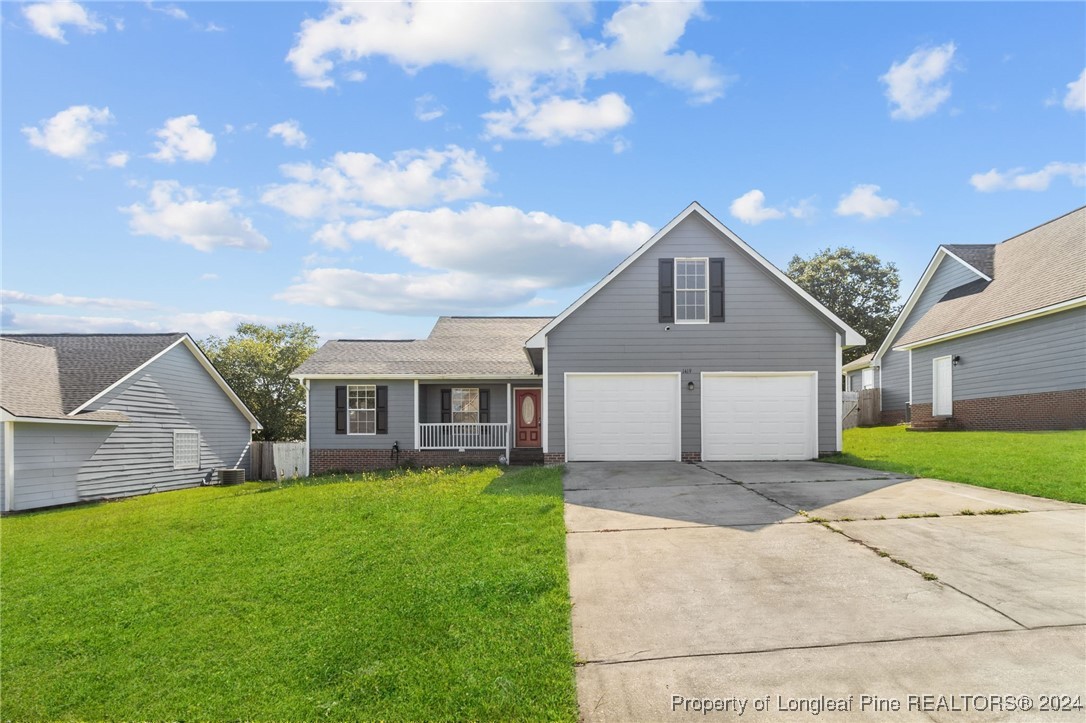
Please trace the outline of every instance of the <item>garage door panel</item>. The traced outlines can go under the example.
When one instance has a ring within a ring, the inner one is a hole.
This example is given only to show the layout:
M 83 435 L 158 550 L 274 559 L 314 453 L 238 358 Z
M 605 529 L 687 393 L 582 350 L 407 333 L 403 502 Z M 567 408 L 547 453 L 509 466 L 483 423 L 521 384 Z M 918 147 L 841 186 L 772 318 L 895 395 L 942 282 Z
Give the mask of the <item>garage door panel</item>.
M 677 377 L 671 374 L 606 375 L 568 374 L 566 378 L 567 438 L 566 456 L 569 461 L 664 460 L 678 459 L 677 429 L 679 409 Z
M 802 460 L 816 456 L 817 423 L 815 414 L 817 399 L 814 373 L 803 372 L 784 375 L 705 374 L 702 386 L 702 457 L 706 460 Z

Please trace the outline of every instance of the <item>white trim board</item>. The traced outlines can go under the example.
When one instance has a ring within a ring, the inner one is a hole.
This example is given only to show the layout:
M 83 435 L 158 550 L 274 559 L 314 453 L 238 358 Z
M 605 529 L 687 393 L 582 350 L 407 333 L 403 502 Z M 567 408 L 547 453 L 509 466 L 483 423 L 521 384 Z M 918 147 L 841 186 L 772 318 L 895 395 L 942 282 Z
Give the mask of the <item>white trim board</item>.
M 864 345 L 865 339 L 758 253 L 695 201 L 592 287 L 527 341 L 524 346 L 531 348 L 543 348 L 545 336 L 639 258 L 690 215 L 696 213 L 720 233 L 736 245 L 780 282 L 806 302 L 844 333 L 845 347 Z
M 944 341 L 1034 319 L 1072 309 L 1086 306 L 1086 296 L 1084 296 L 1034 310 L 939 335 L 907 344 L 893 347 L 894 350 L 909 350 L 938 343 Z
M 4 489 L 3 511 L 8 512 L 13 510 L 15 497 L 14 493 L 15 479 L 15 460 L 14 421 L 3 421 Z
M 87 419 L 57 418 L 25 417 L 20 417 L 9 413 L 5 410 L 0 410 L 0 421 L 7 422 L 31 423 L 38 424 L 52 424 L 71 425 L 94 426 L 105 426 L 114 427 L 124 425 L 131 422 L 110 421 Z
M 984 280 L 991 281 L 991 278 L 982 273 L 974 267 L 968 264 L 941 245 L 936 251 L 910 295 L 890 330 L 872 359 L 872 363 L 880 361 L 889 350 L 897 348 L 892 346 L 893 341 L 897 338 L 906 319 L 911 313 L 927 285 L 944 258 L 948 257 L 953 259 L 975 273 Z
M 184 345 L 243 415 L 249 421 L 252 430 L 258 430 L 263 428 L 255 416 L 240 399 L 191 337 L 186 333 L 179 339 L 162 350 L 70 412 L 68 416 L 74 416 L 131 379 L 154 362 L 179 345 Z

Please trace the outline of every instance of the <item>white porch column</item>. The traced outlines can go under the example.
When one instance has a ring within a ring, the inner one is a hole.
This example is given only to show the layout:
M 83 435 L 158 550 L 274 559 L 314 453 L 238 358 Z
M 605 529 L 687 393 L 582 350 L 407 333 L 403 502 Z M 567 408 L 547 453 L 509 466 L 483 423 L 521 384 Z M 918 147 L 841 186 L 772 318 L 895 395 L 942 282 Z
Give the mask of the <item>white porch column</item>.
M 419 407 L 419 380 L 415 378 L 414 383 L 414 449 L 419 451 L 420 443 L 420 430 Z
M 6 421 L 3 424 L 4 483 L 5 491 L 3 503 L 5 511 L 12 511 L 14 507 L 15 464 L 14 455 L 14 422 Z
M 514 430 L 513 409 L 513 399 L 512 384 L 507 382 L 507 421 L 506 444 L 506 460 L 510 461 L 512 442 L 511 438 Z

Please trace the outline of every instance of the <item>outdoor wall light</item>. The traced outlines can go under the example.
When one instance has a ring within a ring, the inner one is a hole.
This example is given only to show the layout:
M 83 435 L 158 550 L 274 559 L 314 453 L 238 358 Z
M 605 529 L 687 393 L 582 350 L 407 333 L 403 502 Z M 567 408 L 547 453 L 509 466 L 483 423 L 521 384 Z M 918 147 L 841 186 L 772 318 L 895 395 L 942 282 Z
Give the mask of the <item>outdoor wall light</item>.
M 687 385 L 687 389 L 691 391 L 693 391 L 695 387 L 695 383 L 693 381 L 689 381 Z
M 953 366 L 957 366 L 962 358 L 958 355 L 954 355 L 952 359 L 952 364 Z

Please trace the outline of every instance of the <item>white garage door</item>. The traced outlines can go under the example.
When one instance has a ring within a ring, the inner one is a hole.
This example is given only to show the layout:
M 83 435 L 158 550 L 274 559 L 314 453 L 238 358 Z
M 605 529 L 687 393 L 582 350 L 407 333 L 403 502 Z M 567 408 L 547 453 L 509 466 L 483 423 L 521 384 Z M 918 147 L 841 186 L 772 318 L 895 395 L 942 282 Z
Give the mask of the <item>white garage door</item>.
M 565 378 L 566 429 L 566 456 L 569 461 L 675 460 L 680 459 L 679 446 L 679 374 L 584 374 L 566 373 Z
M 702 377 L 702 459 L 707 460 L 802 460 L 817 457 L 817 375 L 813 372 L 770 374 L 704 373 Z

